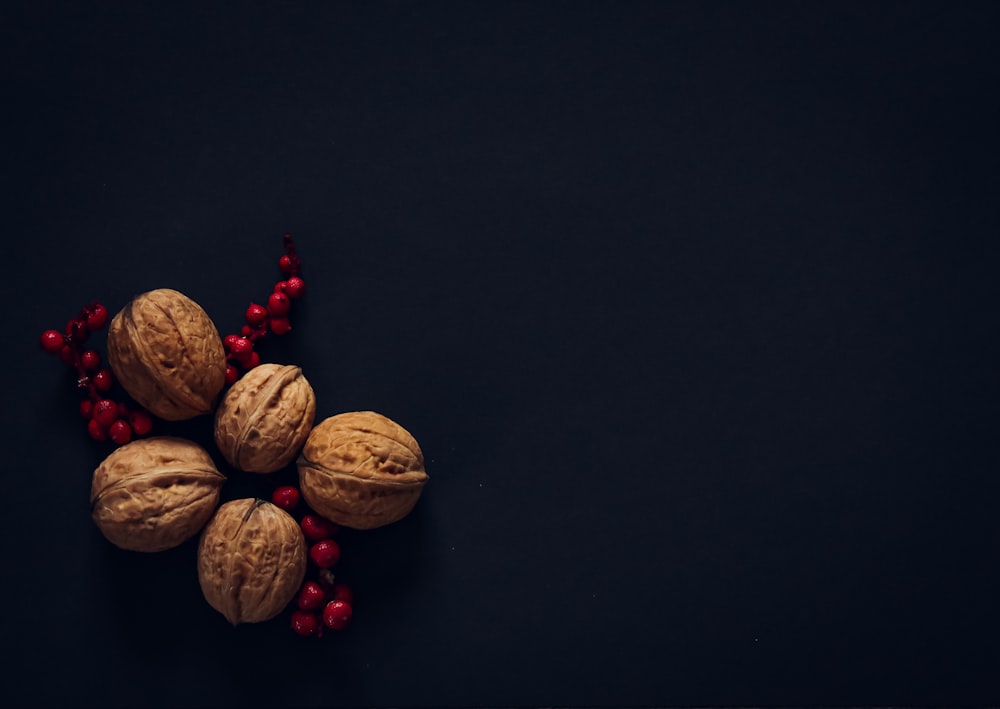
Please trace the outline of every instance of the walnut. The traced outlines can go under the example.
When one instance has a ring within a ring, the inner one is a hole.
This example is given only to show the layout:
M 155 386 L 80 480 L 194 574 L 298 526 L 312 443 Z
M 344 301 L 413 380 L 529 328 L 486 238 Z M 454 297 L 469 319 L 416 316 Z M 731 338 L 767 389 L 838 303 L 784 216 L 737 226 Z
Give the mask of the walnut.
M 326 419 L 312 429 L 297 462 L 301 495 L 309 506 L 319 514 L 341 525 L 357 529 L 370 529 L 397 521 L 409 513 L 416 503 L 428 479 L 421 450 L 413 436 L 401 426 L 383 415 L 370 411 L 341 413 Z
M 185 295 L 175 290 L 165 288 L 150 291 L 134 297 L 112 320 L 107 337 L 108 360 L 118 380 L 129 395 L 156 416 L 169 421 L 179 421 L 210 413 L 225 382 L 226 356 L 217 328 L 202 307 Z
M 93 475 L 91 493 L 92 518 L 107 539 L 122 549 L 145 552 L 154 552 L 172 548 L 195 536 L 209 520 L 219 503 L 221 488 L 226 479 L 217 469 L 209 453 L 194 442 L 176 437 L 161 436 L 135 440 L 115 450 L 98 466 Z
M 251 369 L 228 390 L 216 411 L 214 434 L 216 444 L 227 461 L 236 468 L 247 472 L 266 473 L 274 472 L 290 464 L 300 451 L 314 423 L 316 407 L 313 389 L 298 366 L 270 364 L 259 365 Z
M 197 561 L 199 582 L 206 601 L 232 624 L 264 622 L 278 615 L 295 596 L 304 579 L 307 563 L 307 550 L 304 536 L 296 520 L 287 512 L 267 501 L 257 498 L 245 498 L 227 502 L 221 506 L 203 530 L 198 547 Z

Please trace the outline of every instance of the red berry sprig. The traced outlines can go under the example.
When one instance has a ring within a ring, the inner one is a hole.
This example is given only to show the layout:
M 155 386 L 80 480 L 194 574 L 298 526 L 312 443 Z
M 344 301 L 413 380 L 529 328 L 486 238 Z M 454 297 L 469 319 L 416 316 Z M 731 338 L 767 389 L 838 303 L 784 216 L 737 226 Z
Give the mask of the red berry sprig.
M 40 345 L 44 351 L 58 356 L 64 365 L 75 371 L 77 387 L 86 394 L 80 405 L 80 413 L 87 423 L 87 432 L 96 441 L 110 441 L 120 446 L 128 442 L 135 436 L 143 436 L 149 434 L 153 427 L 153 420 L 148 412 L 134 404 L 130 405 L 123 401 L 116 401 L 109 397 L 114 384 L 114 378 L 110 369 L 102 366 L 102 358 L 98 350 L 85 346 L 89 336 L 106 325 L 109 317 L 107 308 L 95 300 L 82 308 L 78 315 L 70 319 L 62 332 L 54 329 L 46 330 L 40 335 Z
M 291 514 L 298 515 L 300 527 L 308 545 L 309 571 L 293 601 L 290 623 L 292 630 L 299 635 L 321 637 L 325 629 L 344 630 L 352 618 L 354 601 L 353 589 L 342 582 L 336 581 L 332 568 L 340 559 L 340 547 L 334 538 L 339 530 L 339 525 L 318 515 L 301 502 L 299 489 L 291 485 L 276 487 L 272 494 L 272 502 Z
M 279 259 L 279 268 L 285 278 L 278 281 L 269 295 L 265 306 L 252 301 L 244 313 L 245 322 L 239 334 L 228 334 L 223 340 L 227 358 L 226 384 L 230 385 L 236 382 L 244 372 L 257 366 L 261 360 L 254 347 L 254 343 L 270 334 L 281 336 L 291 331 L 289 315 L 293 301 L 302 297 L 305 292 L 305 282 L 300 276 L 301 262 L 290 234 L 284 234 L 283 239 L 285 253 Z

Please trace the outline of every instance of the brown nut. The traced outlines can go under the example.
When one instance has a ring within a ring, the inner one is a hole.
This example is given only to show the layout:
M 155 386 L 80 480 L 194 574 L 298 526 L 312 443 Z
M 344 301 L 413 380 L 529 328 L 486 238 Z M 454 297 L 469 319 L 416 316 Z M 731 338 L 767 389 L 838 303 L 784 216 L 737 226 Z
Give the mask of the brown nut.
M 298 366 L 267 363 L 259 365 L 249 370 L 227 391 L 215 414 L 214 437 L 219 450 L 231 465 L 246 472 L 263 473 L 275 472 L 288 465 L 296 458 L 314 423 L 316 411 L 314 391 Z
M 291 515 L 270 502 L 257 498 L 232 500 L 222 505 L 203 530 L 198 547 L 198 577 L 205 599 L 233 625 L 266 621 L 278 615 L 295 596 L 304 579 L 307 563 L 307 552 L 305 539 L 297 522 Z
M 383 415 L 370 411 L 344 413 L 327 418 L 312 429 L 297 462 L 301 495 L 310 507 L 324 517 L 344 526 L 359 529 L 369 529 L 395 522 L 407 515 L 415 505 L 428 479 L 421 450 L 413 436 L 401 426 Z
M 208 521 L 217 507 L 225 478 L 217 469 L 209 453 L 194 442 L 176 437 L 160 436 L 133 441 L 115 450 L 98 466 L 93 475 L 91 493 L 92 518 L 107 539 L 122 549 L 145 552 L 161 551 L 177 546 L 196 535 Z
M 129 395 L 153 414 L 167 421 L 180 421 L 211 412 L 225 383 L 226 357 L 224 348 L 216 326 L 201 306 L 185 295 L 173 289 L 157 289 L 136 296 L 112 319 L 107 336 L 107 352 L 110 365 L 119 382 Z

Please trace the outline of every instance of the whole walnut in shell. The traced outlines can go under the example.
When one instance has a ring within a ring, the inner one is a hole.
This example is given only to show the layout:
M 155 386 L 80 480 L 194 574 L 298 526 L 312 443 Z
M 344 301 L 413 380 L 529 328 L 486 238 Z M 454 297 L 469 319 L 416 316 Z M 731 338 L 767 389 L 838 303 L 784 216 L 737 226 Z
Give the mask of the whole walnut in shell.
M 176 290 L 163 288 L 150 291 L 135 297 L 112 319 L 107 336 L 107 354 L 112 370 L 127 393 L 150 412 L 164 420 L 179 421 L 210 413 L 225 383 L 226 355 L 218 330 L 203 308 L 192 299 Z
M 415 505 L 428 479 L 421 450 L 413 436 L 399 424 L 376 412 L 362 411 L 344 413 L 327 418 L 315 426 L 310 433 L 297 462 L 301 495 L 312 509 L 324 517 L 344 526 L 359 529 L 370 529 L 397 521 L 409 513 Z
M 206 601 L 232 624 L 264 622 L 278 615 L 295 596 L 304 579 L 307 565 L 307 549 L 305 539 L 297 521 L 287 512 L 267 501 L 257 498 L 246 498 L 223 503 L 201 533 L 197 557 L 199 582 Z
M 219 503 L 221 488 L 226 479 L 217 469 L 209 453 L 196 443 L 176 437 L 160 436 L 133 441 L 115 450 L 98 466 L 93 475 L 91 493 L 92 518 L 107 539 L 122 549 L 145 552 L 160 551 L 175 547 L 198 534 L 212 516 Z
M 247 371 L 225 394 L 215 414 L 214 438 L 219 449 L 227 461 L 236 468 L 247 472 L 268 473 L 279 470 L 295 460 L 315 421 L 316 407 L 314 391 L 298 366 L 267 363 L 259 365 Z

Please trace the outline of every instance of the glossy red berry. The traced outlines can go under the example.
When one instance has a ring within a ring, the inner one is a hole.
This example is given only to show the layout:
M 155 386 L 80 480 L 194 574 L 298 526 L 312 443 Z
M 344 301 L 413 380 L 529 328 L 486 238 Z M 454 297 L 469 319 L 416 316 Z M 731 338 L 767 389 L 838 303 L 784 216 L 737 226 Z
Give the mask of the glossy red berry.
M 269 322 L 270 330 L 276 335 L 284 335 L 291 331 L 291 325 L 288 316 L 272 316 Z
M 329 594 L 329 599 L 343 601 L 353 606 L 354 598 L 353 590 L 348 585 L 341 582 L 337 582 L 333 586 Z
M 320 568 L 329 568 L 335 565 L 340 557 L 340 547 L 333 539 L 324 539 L 313 544 L 309 550 L 309 559 Z
M 287 281 L 282 280 L 276 283 L 273 288 L 273 293 L 285 293 L 287 286 Z
M 305 514 L 300 521 L 300 526 L 307 540 L 315 542 L 331 538 L 339 530 L 336 524 L 318 515 L 312 514 Z
M 95 350 L 89 349 L 82 352 L 80 356 L 80 362 L 84 369 L 91 372 L 96 371 L 101 366 L 101 359 L 100 354 Z
M 286 281 L 284 292 L 289 298 L 294 299 L 302 297 L 305 292 L 305 283 L 301 277 L 293 276 Z
M 138 436 L 144 436 L 151 432 L 153 425 L 152 418 L 148 412 L 141 410 L 133 411 L 128 414 L 128 420 L 134 434 Z
M 352 616 L 352 606 L 348 603 L 338 600 L 330 601 L 324 608 L 323 613 L 323 620 L 325 626 L 334 630 L 341 630 L 347 627 Z
M 86 316 L 86 321 L 88 328 L 92 331 L 101 329 L 107 322 L 109 314 L 105 306 L 99 303 L 95 303 L 90 308 Z
M 43 350 L 51 354 L 59 354 L 65 345 L 65 339 L 62 333 L 56 330 L 50 329 L 43 332 L 40 337 L 40 344 Z
M 287 294 L 278 292 L 279 293 L 273 293 L 269 296 L 267 309 L 271 315 L 278 316 L 286 315 L 289 311 L 291 306 L 290 298 Z
M 321 625 L 317 613 L 303 610 L 296 610 L 292 612 L 290 623 L 292 630 L 299 635 L 304 636 L 310 636 L 317 635 L 321 629 Z
M 326 595 L 324 590 L 319 584 L 314 581 L 305 581 L 301 587 L 297 597 L 297 605 L 300 610 L 314 610 L 320 608 L 326 599 Z
M 300 500 L 300 494 L 297 487 L 290 485 L 277 487 L 272 493 L 272 503 L 284 510 L 290 512 L 296 508 Z
M 121 419 L 117 419 L 108 427 L 108 437 L 115 443 L 119 445 L 123 445 L 131 440 L 132 434 L 131 428 L 127 422 Z
M 245 362 L 245 366 L 247 369 L 251 369 L 257 366 L 261 363 L 260 357 L 257 351 L 253 351 L 250 355 L 249 359 Z
M 223 339 L 223 343 L 224 347 L 227 352 L 232 352 L 235 344 L 240 338 L 240 336 L 235 334 L 229 334 Z
M 95 374 L 91 379 L 95 387 L 102 392 L 107 392 L 112 388 L 113 382 L 113 377 L 110 370 L 106 369 L 102 369 Z
M 107 399 L 103 399 L 96 402 L 93 407 L 92 420 L 98 424 L 102 429 L 107 430 L 118 417 L 118 408 L 115 402 Z
M 293 259 L 290 255 L 286 254 L 279 257 L 279 267 L 282 272 L 286 274 L 291 274 L 294 270 L 295 265 Z
M 235 384 L 239 377 L 239 371 L 235 366 L 231 364 L 227 364 L 225 374 L 225 381 L 226 385 L 230 385 Z
M 107 429 L 98 423 L 96 419 L 91 418 L 87 426 L 88 433 L 92 439 L 99 441 L 103 441 L 107 440 Z
M 245 313 L 245 318 L 248 324 L 253 327 L 257 327 L 265 322 L 269 316 L 268 309 L 256 303 L 251 303 Z

